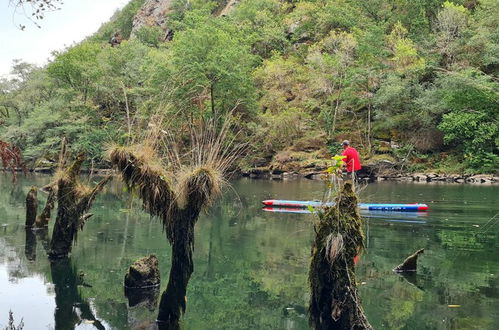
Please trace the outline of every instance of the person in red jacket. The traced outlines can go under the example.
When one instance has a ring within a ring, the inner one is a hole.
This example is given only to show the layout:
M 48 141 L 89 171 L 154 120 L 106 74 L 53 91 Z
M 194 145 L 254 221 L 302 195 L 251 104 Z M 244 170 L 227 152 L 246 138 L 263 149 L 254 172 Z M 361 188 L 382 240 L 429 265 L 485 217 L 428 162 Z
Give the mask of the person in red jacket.
M 354 177 L 354 173 L 362 168 L 361 167 L 361 166 L 359 154 L 356 149 L 350 146 L 350 142 L 347 140 L 342 141 L 342 146 L 344 150 L 342 154 L 345 158 L 343 160 L 346 166 L 347 174 L 347 178 L 351 179 Z

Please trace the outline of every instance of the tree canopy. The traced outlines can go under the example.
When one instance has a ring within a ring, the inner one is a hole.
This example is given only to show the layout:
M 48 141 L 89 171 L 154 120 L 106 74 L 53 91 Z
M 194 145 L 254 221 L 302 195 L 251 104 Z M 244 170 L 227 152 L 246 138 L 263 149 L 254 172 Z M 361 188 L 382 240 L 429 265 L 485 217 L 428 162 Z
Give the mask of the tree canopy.
M 141 130 L 158 112 L 167 115 L 166 125 L 181 135 L 184 126 L 214 117 L 221 120 L 229 114 L 237 116 L 241 139 L 250 139 L 253 150 L 240 163 L 241 168 L 267 165 L 280 154 L 299 150 L 305 140 L 323 138 L 314 150 L 324 155 L 334 150 L 337 141 L 347 138 L 353 141 L 366 159 L 403 159 L 410 149 L 411 170 L 438 170 L 450 172 L 497 172 L 499 146 L 497 114 L 498 105 L 499 35 L 498 2 L 493 0 L 472 1 L 456 0 L 394 1 L 326 0 L 314 1 L 242 0 L 225 16 L 220 16 L 224 1 L 173 1 L 166 22 L 170 37 L 159 26 L 145 26 L 132 34 L 133 19 L 143 4 L 143 0 L 133 0 L 95 34 L 82 42 L 56 54 L 52 62 L 41 68 L 19 61 L 14 64 L 11 78 L 0 81 L 1 137 L 19 147 L 31 163 L 51 161 L 61 136 L 66 136 L 77 150 L 87 152 L 92 160 L 104 166 L 102 151 L 105 144 L 130 138 L 130 124 Z M 113 48 L 107 42 L 117 32 L 124 40 Z M 386 150 L 382 146 L 391 141 L 402 149 Z

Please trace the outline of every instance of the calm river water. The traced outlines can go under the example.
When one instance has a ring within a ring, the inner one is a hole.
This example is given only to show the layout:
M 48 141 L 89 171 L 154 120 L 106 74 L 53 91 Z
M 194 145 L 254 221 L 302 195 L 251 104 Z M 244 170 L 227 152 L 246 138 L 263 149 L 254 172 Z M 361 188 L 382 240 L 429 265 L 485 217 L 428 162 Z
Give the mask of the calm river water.
M 499 329 L 499 222 L 499 215 L 487 225 L 488 221 L 499 212 L 499 186 L 396 183 L 376 183 L 368 186 L 361 195 L 363 201 L 380 202 L 425 202 L 431 209 L 425 214 L 365 213 L 366 251 L 361 257 L 356 271 L 363 305 L 369 320 L 375 329 Z M 154 295 L 149 302 L 131 306 L 123 291 L 123 278 L 128 267 L 136 258 L 155 253 L 160 261 L 162 281 L 161 291 L 165 288 L 168 276 L 170 249 L 159 222 L 141 211 L 139 200 L 131 198 L 116 179 L 99 198 L 91 211 L 95 214 L 80 234 L 69 263 L 51 267 L 46 256 L 47 233 L 24 231 L 24 198 L 31 185 L 41 186 L 49 181 L 48 177 L 39 176 L 21 177 L 14 186 L 9 176 L 1 175 L 0 180 L 0 330 L 6 326 L 9 310 L 13 311 L 16 323 L 22 318 L 26 329 L 141 329 L 155 319 L 157 311 Z M 308 329 L 307 317 L 308 291 L 307 277 L 314 215 L 263 212 L 260 201 L 271 198 L 308 200 L 322 197 L 323 183 L 311 181 L 274 181 L 241 179 L 233 182 L 232 189 L 207 215 L 203 215 L 196 227 L 195 256 L 195 271 L 188 288 L 187 312 L 183 322 L 183 329 Z M 405 278 L 391 271 L 419 247 L 426 250 L 420 258 L 417 275 Z M 40 200 L 46 197 L 39 193 Z

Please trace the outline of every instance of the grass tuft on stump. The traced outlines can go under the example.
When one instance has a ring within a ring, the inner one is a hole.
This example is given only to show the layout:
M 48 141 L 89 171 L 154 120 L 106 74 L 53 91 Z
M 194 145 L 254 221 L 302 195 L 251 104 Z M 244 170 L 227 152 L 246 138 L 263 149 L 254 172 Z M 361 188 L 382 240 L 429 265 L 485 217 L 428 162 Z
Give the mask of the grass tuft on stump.
M 358 200 L 350 182 L 345 182 L 336 199 L 336 205 L 319 213 L 319 221 L 314 225 L 315 237 L 312 249 L 312 259 L 309 274 L 309 281 L 311 289 L 311 296 L 309 310 L 310 314 L 309 321 L 311 327 L 315 329 L 372 329 L 362 309 L 357 291 L 354 267 L 354 258 L 362 251 L 364 238 L 361 219 L 357 209 Z

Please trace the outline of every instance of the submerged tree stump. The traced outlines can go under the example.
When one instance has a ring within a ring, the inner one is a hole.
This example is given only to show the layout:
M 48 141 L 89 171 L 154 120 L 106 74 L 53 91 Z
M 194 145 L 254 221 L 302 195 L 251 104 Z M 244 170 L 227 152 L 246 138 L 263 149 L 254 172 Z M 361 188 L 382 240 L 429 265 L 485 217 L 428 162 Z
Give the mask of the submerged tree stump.
M 394 270 L 394 271 L 399 273 L 404 272 L 416 272 L 417 270 L 417 263 L 418 257 L 419 255 L 424 253 L 424 249 L 420 249 L 405 259 L 403 263 L 397 266 Z
M 86 213 L 91 207 L 96 196 L 112 178 L 110 176 L 103 179 L 92 189 L 85 186 L 79 182 L 79 174 L 81 166 L 85 158 L 81 153 L 72 164 L 66 169 L 59 173 L 59 178 L 57 181 L 57 197 L 58 207 L 56 220 L 54 226 L 50 247 L 49 258 L 63 258 L 68 256 L 71 251 L 72 245 L 76 239 L 78 230 L 83 228 L 86 221 L 91 215 Z
M 34 186 L 32 186 L 29 191 L 26 197 L 26 214 L 25 225 L 27 228 L 31 228 L 35 224 L 37 213 L 38 204 L 37 193 L 38 189 Z
M 32 261 L 36 260 L 36 246 L 37 238 L 35 234 L 31 228 L 25 228 L 25 255 L 27 259 L 27 260 Z
M 314 227 L 316 234 L 312 250 L 312 259 L 309 274 L 309 280 L 311 288 L 311 296 L 309 310 L 310 314 L 309 321 L 312 328 L 317 329 L 372 329 L 363 311 L 357 291 L 354 267 L 354 257 L 358 255 L 363 246 L 363 235 L 360 216 L 357 209 L 358 200 L 352 189 L 352 182 L 346 182 L 336 200 L 335 206 L 328 209 L 323 213 L 319 215 L 319 221 Z
M 172 249 L 172 261 L 167 289 L 162 293 L 159 307 L 158 320 L 162 329 L 180 329 L 179 322 L 182 315 L 186 309 L 186 299 L 187 285 L 194 270 L 193 259 L 192 257 L 194 248 L 194 227 L 201 211 L 201 205 L 196 206 L 188 203 L 186 209 L 180 211 L 174 220 L 175 224 L 172 227 L 173 232 Z
M 155 286 L 159 286 L 160 282 L 160 276 L 158 258 L 154 255 L 149 255 L 151 256 L 141 258 L 137 260 L 130 266 L 128 271 L 125 276 L 124 283 L 125 287 L 130 288 L 147 288 Z

